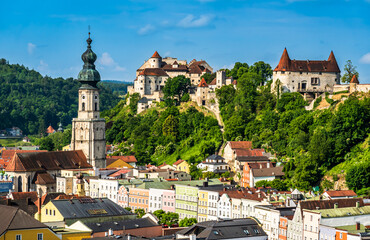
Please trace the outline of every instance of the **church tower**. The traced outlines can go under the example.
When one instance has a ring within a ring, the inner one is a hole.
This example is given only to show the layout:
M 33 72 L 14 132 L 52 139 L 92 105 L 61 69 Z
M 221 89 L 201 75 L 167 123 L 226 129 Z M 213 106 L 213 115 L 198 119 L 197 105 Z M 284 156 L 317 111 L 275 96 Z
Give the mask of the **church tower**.
M 72 150 L 83 150 L 88 162 L 93 166 L 97 168 L 105 168 L 106 164 L 106 157 L 105 126 L 105 118 L 100 118 L 99 91 L 97 84 L 100 80 L 100 74 L 95 68 L 94 62 L 96 61 L 97 57 L 95 53 L 91 49 L 91 43 L 90 32 L 87 41 L 87 50 L 82 55 L 82 59 L 84 63 L 83 68 L 79 73 L 78 80 L 81 84 L 79 90 L 78 117 L 72 120 L 72 135 L 71 146 Z

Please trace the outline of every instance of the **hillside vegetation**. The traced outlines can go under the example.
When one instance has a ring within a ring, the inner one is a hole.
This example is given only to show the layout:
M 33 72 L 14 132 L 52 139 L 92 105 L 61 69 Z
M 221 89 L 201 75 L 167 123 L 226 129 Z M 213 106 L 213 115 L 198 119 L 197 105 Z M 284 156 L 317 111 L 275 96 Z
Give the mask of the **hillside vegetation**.
M 78 90 L 80 83 L 72 78 L 62 79 L 64 78 L 52 78 L 47 76 L 43 76 L 35 70 L 30 70 L 22 65 L 14 64 L 10 64 L 4 59 L 0 59 L 0 129 L 9 128 L 15 126 L 23 130 L 23 134 L 33 134 L 44 133 L 50 123 L 55 129 L 60 121 L 65 126 L 71 123 L 73 117 L 77 117 L 78 94 Z M 119 102 L 118 94 L 114 93 L 104 87 L 100 86 L 101 90 L 100 95 L 101 105 L 103 109 L 109 109 L 115 106 Z

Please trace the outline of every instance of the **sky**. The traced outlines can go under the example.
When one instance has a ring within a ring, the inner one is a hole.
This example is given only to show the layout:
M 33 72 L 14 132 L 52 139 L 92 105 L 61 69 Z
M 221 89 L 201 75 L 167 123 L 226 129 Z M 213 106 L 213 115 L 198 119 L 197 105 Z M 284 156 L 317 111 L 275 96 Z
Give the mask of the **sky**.
M 235 62 L 246 62 L 250 65 L 257 61 L 265 61 L 275 68 L 285 47 L 292 59 L 303 60 L 326 60 L 333 49 L 342 73 L 347 60 L 351 60 L 360 74 L 360 83 L 370 83 L 370 0 L 201 0 L 123 0 L 57 1 L 25 0 L 23 1 L 4 1 L 0 9 L 0 58 L 5 58 L 11 63 L 18 63 L 52 77 L 76 78 L 83 65 L 81 55 L 86 49 L 86 42 L 89 24 L 91 28 L 92 48 L 98 57 L 96 65 L 103 80 L 116 80 L 132 82 L 135 77 L 135 71 L 157 50 L 162 57 L 170 56 L 182 60 L 202 59 L 207 61 L 215 70 L 223 68 L 232 68 Z

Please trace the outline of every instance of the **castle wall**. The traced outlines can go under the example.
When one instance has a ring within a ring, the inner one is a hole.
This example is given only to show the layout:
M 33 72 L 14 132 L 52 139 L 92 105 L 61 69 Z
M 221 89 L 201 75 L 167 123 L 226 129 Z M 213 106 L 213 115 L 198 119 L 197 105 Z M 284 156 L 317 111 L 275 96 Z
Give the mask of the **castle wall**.
M 285 92 L 321 92 L 332 91 L 335 84 L 340 84 L 340 73 L 335 73 L 321 72 L 323 73 L 315 72 L 293 72 L 285 71 L 287 72 L 277 71 L 273 71 L 273 89 L 275 89 L 276 84 L 276 80 L 279 79 L 281 83 L 282 91 Z M 313 78 L 318 79 L 315 85 L 315 80 Z M 303 88 L 305 84 L 305 89 Z

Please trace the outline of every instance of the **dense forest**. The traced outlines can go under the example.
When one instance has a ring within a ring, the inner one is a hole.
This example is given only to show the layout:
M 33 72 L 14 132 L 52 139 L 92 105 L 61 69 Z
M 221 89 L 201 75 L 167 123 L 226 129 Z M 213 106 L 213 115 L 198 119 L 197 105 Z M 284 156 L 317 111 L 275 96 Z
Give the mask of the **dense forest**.
M 115 95 L 121 96 L 126 95 L 127 91 L 127 87 L 133 84 L 134 83 L 125 82 L 114 80 L 104 80 L 100 82 L 100 85 L 104 87 L 105 88 L 107 88 Z
M 35 70 L 30 70 L 22 65 L 14 64 L 10 64 L 4 59 L 0 59 L 0 129 L 12 127 L 18 127 L 22 130 L 24 134 L 36 134 L 43 133 L 50 124 L 56 129 L 60 121 L 63 126 L 69 125 L 73 117 L 77 117 L 77 112 L 78 90 L 80 83 L 72 78 L 62 79 L 64 78 L 52 78 L 47 76 L 43 76 Z M 101 89 L 100 95 L 101 105 L 103 109 L 109 109 L 115 106 L 119 101 L 118 93 L 114 93 L 109 89 L 110 85 L 104 84 L 99 86 Z

